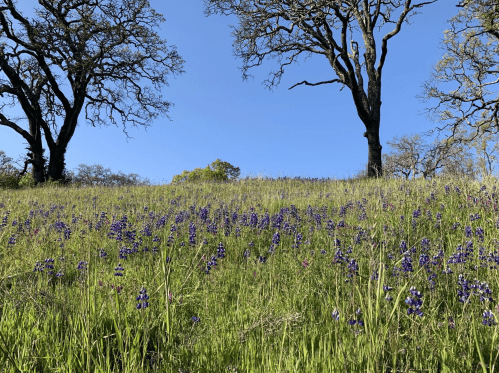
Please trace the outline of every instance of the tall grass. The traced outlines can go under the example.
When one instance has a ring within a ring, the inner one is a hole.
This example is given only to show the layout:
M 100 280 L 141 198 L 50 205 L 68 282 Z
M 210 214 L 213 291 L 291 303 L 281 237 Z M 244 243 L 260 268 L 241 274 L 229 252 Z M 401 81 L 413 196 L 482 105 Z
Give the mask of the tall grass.
M 496 178 L 474 181 L 463 178 L 437 178 L 433 180 L 369 180 L 329 181 L 296 179 L 266 180 L 251 179 L 232 183 L 209 183 L 118 188 L 67 188 L 57 187 L 17 190 L 0 190 L 0 295 L 0 372 L 424 372 L 494 372 L 499 351 L 497 336 L 498 269 L 498 195 Z

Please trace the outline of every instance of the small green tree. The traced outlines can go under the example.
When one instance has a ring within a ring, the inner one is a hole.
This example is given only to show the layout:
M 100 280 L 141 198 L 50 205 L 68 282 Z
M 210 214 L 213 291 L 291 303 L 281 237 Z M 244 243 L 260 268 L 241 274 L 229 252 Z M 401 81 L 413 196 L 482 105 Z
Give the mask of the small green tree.
M 175 175 L 172 180 L 172 183 L 191 182 L 216 181 L 225 181 L 229 180 L 229 175 L 231 180 L 237 179 L 240 173 L 240 169 L 233 166 L 230 163 L 221 161 L 222 160 L 218 159 L 211 164 L 211 169 L 209 164 L 205 169 L 197 168 L 192 171 L 188 171 L 184 170 L 181 175 Z
M 220 161 L 222 160 L 218 159 L 216 161 L 211 164 L 211 165 L 215 170 L 220 171 L 225 175 L 231 180 L 236 180 L 240 175 L 240 171 L 239 167 L 235 167 L 230 164 L 231 163 Z

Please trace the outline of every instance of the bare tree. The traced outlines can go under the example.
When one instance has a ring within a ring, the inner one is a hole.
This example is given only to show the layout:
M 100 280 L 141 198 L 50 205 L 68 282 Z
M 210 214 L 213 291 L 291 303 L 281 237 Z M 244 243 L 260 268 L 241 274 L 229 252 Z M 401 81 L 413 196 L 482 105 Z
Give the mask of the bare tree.
M 493 174 L 493 170 L 492 165 L 497 161 L 497 157 L 493 153 L 499 149 L 499 143 L 496 142 L 491 150 L 488 146 L 491 138 L 490 132 L 489 135 L 482 137 L 479 142 L 477 138 L 474 143 L 472 143 L 477 151 L 477 155 L 479 155 L 478 164 L 483 176 L 488 176 Z
M 33 174 L 37 182 L 62 179 L 65 167 L 65 153 L 76 128 L 79 115 L 85 103 L 86 118 L 95 128 L 95 122 L 106 124 L 100 117 L 100 108 L 106 106 L 106 114 L 114 125 L 113 111 L 119 112 L 123 121 L 126 136 L 125 121 L 146 126 L 150 120 L 158 116 L 157 110 L 165 115 L 171 103 L 157 99 L 148 87 L 142 89 L 137 83 L 140 77 L 150 79 L 157 89 L 162 84 L 166 84 L 165 77 L 168 72 L 183 73 L 182 66 L 184 62 L 174 49 L 169 53 L 164 42 L 148 28 L 165 19 L 152 9 L 147 14 L 148 0 L 122 0 L 118 7 L 115 1 L 89 0 L 37 0 L 44 9 L 35 11 L 39 18 L 30 22 L 19 13 L 11 0 L 4 0 L 0 10 L 0 37 L 5 37 L 15 43 L 14 47 L 0 43 L 0 69 L 7 77 L 9 81 L 0 81 L 0 96 L 6 93 L 12 96 L 12 107 L 15 98 L 26 115 L 30 130 L 25 130 L 3 115 L 0 108 L 0 124 L 11 128 L 21 135 L 29 144 L 25 170 L 29 162 L 33 167 Z M 60 89 L 58 76 L 54 72 L 54 66 L 60 67 L 71 86 L 73 99 L 69 100 Z M 44 168 L 47 159 L 43 157 L 42 132 L 50 151 L 48 169 Z M 9 14 L 21 24 L 25 32 L 20 34 L 14 31 Z M 133 92 L 132 104 L 116 105 L 123 103 L 123 92 L 129 93 L 129 87 Z M 104 81 L 122 82 L 117 91 L 104 86 Z M 55 115 L 63 118 L 63 124 L 57 134 Z M 167 67 L 158 72 L 154 67 L 160 64 Z M 88 106 L 93 108 L 93 116 L 89 119 Z M 138 51 L 132 53 L 128 47 L 133 45 Z M 159 50 L 167 54 L 164 58 L 159 55 Z M 151 60 L 156 63 L 152 66 L 145 63 Z M 77 18 L 69 20 L 69 13 Z M 98 18 L 98 9 L 104 14 Z M 50 124 L 55 132 L 52 136 Z M 10 52 L 5 51 L 6 47 L 11 48 Z M 135 109 L 136 103 L 141 109 Z
M 257 0 L 240 0 L 238 4 L 233 0 L 204 0 L 207 15 L 218 12 L 238 15 L 241 28 L 234 30 L 236 55 L 244 59 L 243 79 L 247 79 L 247 70 L 254 66 L 259 66 L 267 55 L 277 54 L 281 63 L 284 52 L 293 52 L 288 62 L 282 64 L 271 80 L 266 80 L 268 89 L 279 84 L 285 66 L 291 64 L 303 52 L 313 53 L 325 56 L 339 78 L 310 84 L 307 80 L 293 85 L 289 90 L 300 84 L 313 86 L 331 83 L 341 83 L 350 89 L 359 117 L 367 128 L 363 136 L 367 138 L 369 151 L 368 160 L 368 177 L 382 176 L 382 148 L 379 137 L 381 96 L 381 75 L 387 53 L 387 41 L 399 32 L 403 21 L 409 24 L 407 15 L 411 10 L 438 1 L 434 0 L 412 5 L 410 0 L 404 0 L 404 8 L 397 22 L 390 21 L 390 12 L 394 9 L 388 5 L 382 11 L 380 6 L 395 3 L 378 0 L 372 5 L 374 1 L 362 0 L 268 0 L 264 2 Z M 376 70 L 374 66 L 376 59 L 376 45 L 373 33 L 376 23 L 381 16 L 383 21 L 379 28 L 386 23 L 395 23 L 395 28 L 383 37 L 381 57 Z M 352 40 L 352 27 L 350 23 L 355 18 L 361 30 L 366 51 L 364 55 L 364 63 L 359 64 L 358 42 L 350 40 L 351 53 L 348 53 L 346 35 L 349 26 Z M 365 94 L 361 70 L 363 64 L 369 78 L 367 90 Z M 340 44 L 334 39 L 332 27 L 337 30 L 341 27 Z M 398 0 L 395 10 L 402 5 Z M 257 60 L 253 65 L 248 62 Z M 361 2 L 363 9 L 358 9 Z M 284 25 L 285 21 L 290 25 Z
M 418 135 L 414 135 L 409 138 L 407 136 L 403 136 L 399 141 L 396 136 L 392 142 L 387 142 L 390 146 L 396 150 L 396 154 L 387 155 L 387 157 L 391 156 L 392 169 L 395 174 L 399 173 L 404 175 L 407 180 L 412 173 L 414 179 L 419 173 L 418 165 L 421 161 L 421 154 L 423 150 L 422 145 L 422 141 Z
M 451 158 L 446 160 L 439 176 L 460 177 L 466 177 L 470 179 L 476 180 L 478 175 L 476 167 L 472 157 L 469 156 L 462 153 L 457 153 Z
M 453 29 L 445 32 L 445 39 L 443 43 L 448 52 L 437 64 L 431 77 L 437 81 L 450 82 L 458 81 L 459 86 L 456 90 L 446 93 L 437 90 L 436 85 L 425 83 L 423 101 L 425 102 L 430 98 L 436 98 L 440 101 L 437 107 L 427 111 L 436 113 L 441 104 L 459 113 L 455 115 L 448 110 L 440 110 L 440 117 L 438 121 L 451 120 L 442 128 L 438 127 L 427 133 L 432 133 L 437 129 L 440 133 L 446 129 L 452 130 L 452 134 L 447 138 L 469 144 L 476 138 L 488 133 L 498 134 L 499 128 L 498 114 L 499 108 L 499 98 L 493 98 L 487 102 L 485 96 L 490 93 L 485 87 L 498 83 L 499 79 L 494 81 L 486 82 L 487 75 L 491 74 L 496 75 L 499 71 L 497 64 L 494 58 L 498 53 L 499 28 L 497 24 L 488 22 L 498 16 L 499 0 L 477 0 L 466 3 L 464 10 L 450 20 Z M 474 132 L 465 139 L 457 135 L 460 127 L 474 128 Z M 466 23 L 474 19 L 480 19 L 480 26 L 470 26 Z M 460 31 L 456 31 L 455 23 L 466 24 L 465 28 Z M 459 34 L 463 30 L 464 43 L 459 43 Z M 466 111 L 461 107 L 470 102 L 470 107 Z M 487 43 L 483 44 L 481 39 L 482 35 L 487 38 Z M 473 72 L 473 76 L 466 74 L 467 67 Z M 481 119 L 474 117 L 481 112 Z M 428 115 L 429 119 L 434 120 L 435 116 Z
M 77 170 L 78 174 L 74 178 L 75 182 L 80 182 L 86 185 L 101 185 L 105 184 L 109 179 L 111 175 L 111 171 L 109 168 L 105 169 L 100 165 L 88 166 L 84 164 L 79 164 Z
M 72 171 L 67 172 L 69 177 L 70 175 L 71 184 L 76 185 L 80 184 L 84 186 L 104 186 L 108 187 L 113 186 L 123 186 L 146 185 L 150 185 L 150 180 L 141 178 L 138 174 L 131 174 L 127 175 L 120 171 L 116 174 L 111 172 L 110 168 L 105 168 L 101 165 L 95 165 L 89 166 L 85 164 L 79 164 L 76 173 Z
M 420 136 L 416 134 L 411 136 L 404 135 L 401 139 L 395 138 L 391 141 L 387 142 L 394 151 L 389 154 L 383 154 L 384 170 L 384 175 L 397 178 L 403 176 L 407 181 L 412 173 L 412 180 L 420 174 L 426 179 L 435 177 L 439 169 L 446 170 L 447 173 L 457 174 L 460 172 L 475 175 L 472 157 L 463 144 L 455 140 L 446 140 L 440 141 L 436 140 L 430 145 L 424 145 Z M 471 160 L 470 166 L 463 169 L 461 166 L 469 163 L 468 160 Z
M 426 179 L 435 177 L 438 169 L 446 170 L 448 174 L 450 170 L 456 170 L 460 170 L 461 174 L 465 174 L 475 178 L 475 171 L 473 160 L 471 155 L 463 145 L 458 142 L 448 142 L 445 140 L 440 143 L 436 141 L 431 145 L 428 148 L 420 163 L 421 165 L 421 172 L 424 178 Z M 452 174 L 456 174 L 456 171 L 453 171 Z
M 493 152 L 499 150 L 499 143 L 495 142 L 491 148 L 489 144 L 493 139 L 493 134 L 489 132 L 487 133 L 481 131 L 478 136 L 475 136 L 465 133 L 465 127 L 459 131 L 460 142 L 467 144 L 470 149 L 474 149 L 478 158 L 476 166 L 473 165 L 474 172 L 472 173 L 476 176 L 481 176 L 482 178 L 488 175 L 492 175 L 493 171 L 492 165 L 497 161 L 497 159 Z M 487 111 L 483 111 L 482 116 L 487 117 Z

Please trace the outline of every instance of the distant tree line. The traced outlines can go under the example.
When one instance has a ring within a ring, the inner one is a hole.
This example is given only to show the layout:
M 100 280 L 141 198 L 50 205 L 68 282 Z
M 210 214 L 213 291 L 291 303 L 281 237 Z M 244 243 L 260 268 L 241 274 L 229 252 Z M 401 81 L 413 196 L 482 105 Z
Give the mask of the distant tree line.
M 108 187 L 117 186 L 131 186 L 150 185 L 149 179 L 143 179 L 138 175 L 133 173 L 127 175 L 122 172 L 114 173 L 108 168 L 98 165 L 89 166 L 84 164 L 80 164 L 75 172 L 64 170 L 62 177 L 57 183 L 69 186 L 104 186 Z M 0 188 L 7 188 L 16 189 L 22 187 L 36 186 L 36 183 L 31 172 L 26 172 L 26 168 L 22 171 L 16 168 L 12 163 L 12 158 L 6 156 L 4 151 L 0 151 Z
M 138 186 L 151 185 L 150 180 L 141 178 L 139 175 L 133 173 L 127 175 L 121 172 L 114 173 L 108 168 L 98 165 L 89 166 L 81 163 L 76 170 L 76 172 L 64 170 L 63 176 L 58 183 L 63 185 L 72 186 L 103 186 L 107 187 L 120 186 Z M 203 169 L 197 168 L 192 171 L 188 171 L 184 170 L 182 174 L 173 176 L 172 184 L 206 182 L 229 182 L 237 180 L 240 174 L 240 167 L 235 167 L 229 163 L 218 159 Z M 13 159 L 7 156 L 4 151 L 0 150 L 0 188 L 6 188 L 15 189 L 23 187 L 31 187 L 37 185 L 31 172 L 26 172 L 26 166 L 22 171 L 13 165 Z

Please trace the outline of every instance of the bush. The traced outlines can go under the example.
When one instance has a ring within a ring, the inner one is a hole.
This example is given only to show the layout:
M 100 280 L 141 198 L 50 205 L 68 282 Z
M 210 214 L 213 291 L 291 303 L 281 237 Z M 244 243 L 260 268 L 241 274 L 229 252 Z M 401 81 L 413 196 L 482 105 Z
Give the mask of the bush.
M 26 173 L 20 178 L 19 183 L 19 187 L 24 188 L 31 188 L 35 186 L 36 184 L 36 182 L 32 174 L 33 173 Z
M 12 173 L 11 173 L 4 172 L 0 173 L 0 189 L 19 189 L 19 183 L 20 179 L 16 174 Z
M 218 159 L 210 165 L 214 168 L 212 170 L 209 164 L 205 169 L 197 168 L 192 171 L 188 171 L 184 170 L 181 175 L 175 175 L 172 180 L 172 184 L 184 182 L 190 182 L 188 183 L 198 182 L 202 182 L 225 181 L 232 180 L 236 179 L 239 175 L 240 171 L 229 163 L 220 161 L 220 159 Z M 229 179 L 229 175 L 232 177 Z

